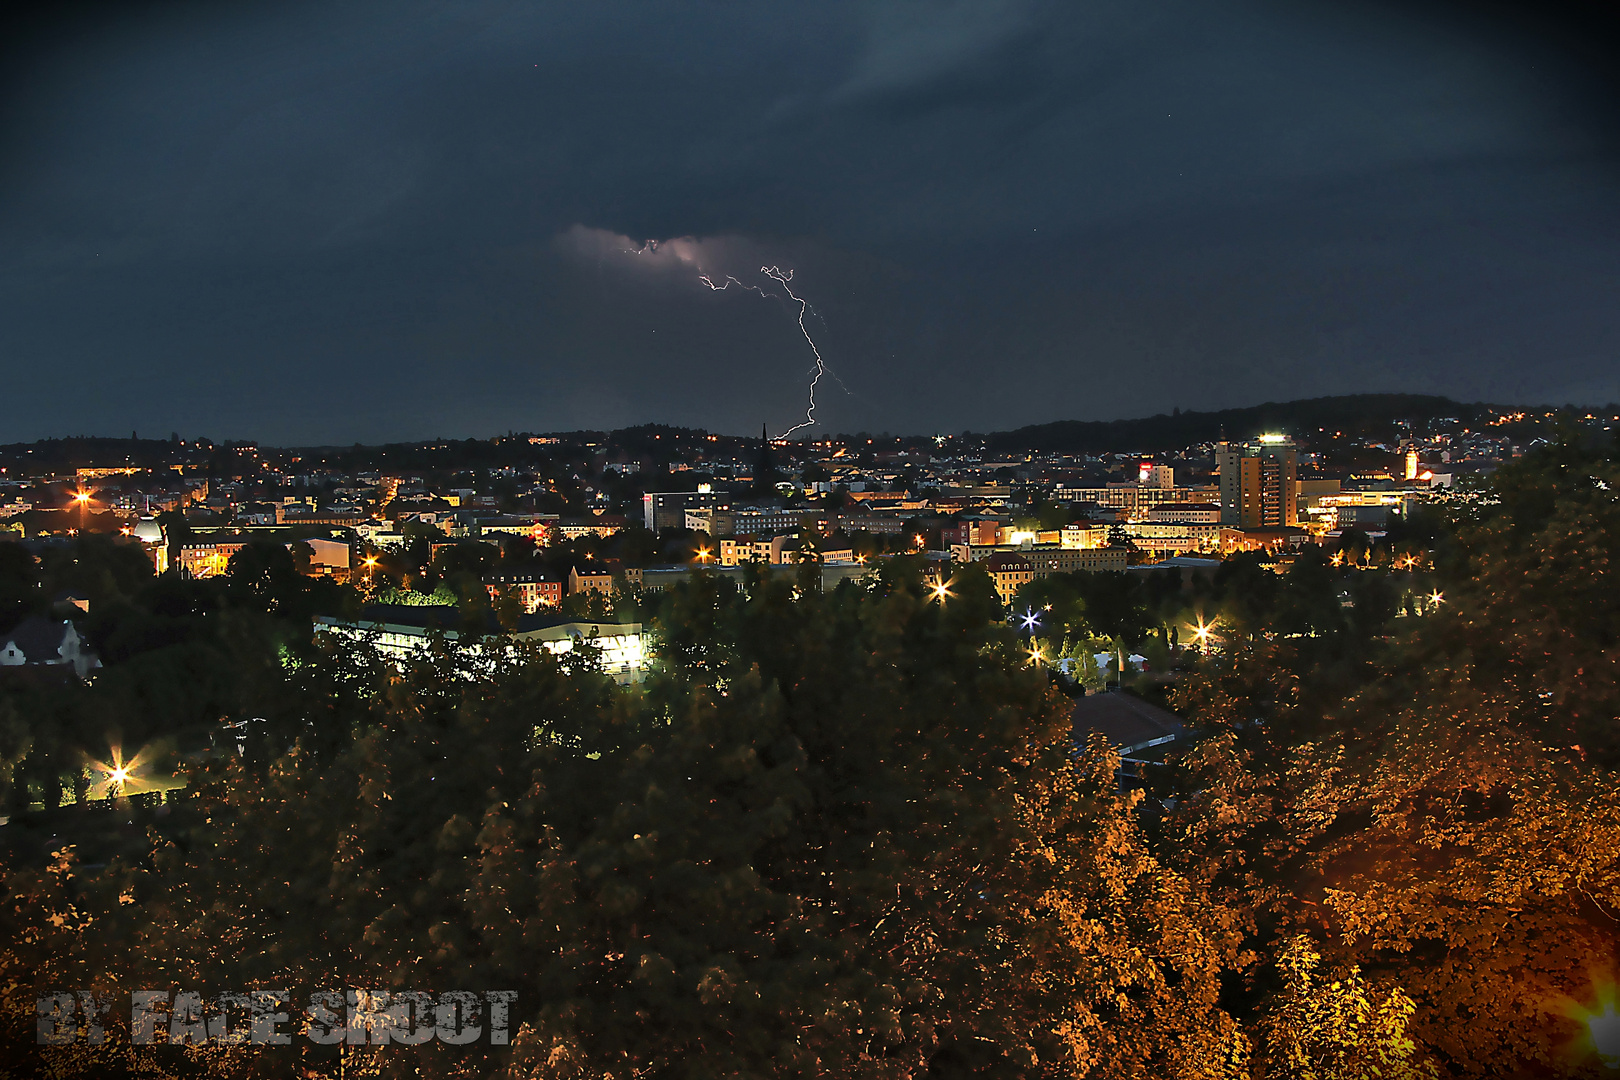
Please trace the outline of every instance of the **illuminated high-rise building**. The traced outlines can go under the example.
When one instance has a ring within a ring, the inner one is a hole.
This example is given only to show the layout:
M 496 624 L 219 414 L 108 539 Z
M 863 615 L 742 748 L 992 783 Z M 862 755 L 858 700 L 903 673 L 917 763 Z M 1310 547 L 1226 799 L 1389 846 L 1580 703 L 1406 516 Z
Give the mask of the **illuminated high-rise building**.
M 1415 447 L 1408 447 L 1405 454 L 1405 465 L 1404 478 L 1409 481 L 1417 478 L 1419 470 L 1419 454 Z
M 1217 444 L 1216 451 L 1221 497 L 1221 524 L 1241 528 L 1273 528 L 1297 526 L 1297 450 L 1289 436 L 1267 434 L 1252 442 L 1236 443 L 1223 441 Z

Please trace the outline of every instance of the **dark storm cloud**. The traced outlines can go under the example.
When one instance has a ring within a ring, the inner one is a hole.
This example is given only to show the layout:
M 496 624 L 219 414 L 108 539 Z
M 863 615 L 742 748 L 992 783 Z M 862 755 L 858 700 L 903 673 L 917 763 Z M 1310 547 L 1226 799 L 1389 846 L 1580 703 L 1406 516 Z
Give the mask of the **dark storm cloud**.
M 823 395 L 821 416 L 833 429 L 981 428 L 1366 389 L 1418 389 L 1470 398 L 1603 400 L 1620 397 L 1616 178 L 1590 80 L 1551 39 L 1457 11 L 1350 3 L 912 2 L 820 5 L 415 3 L 110 10 L 13 51 L 0 124 L 0 440 L 71 431 L 171 430 L 292 440 L 349 440 L 664 421 L 743 431 L 801 414 L 810 355 L 789 306 L 744 292 L 710 293 L 696 276 L 790 266 L 818 316 L 809 326 L 848 388 Z

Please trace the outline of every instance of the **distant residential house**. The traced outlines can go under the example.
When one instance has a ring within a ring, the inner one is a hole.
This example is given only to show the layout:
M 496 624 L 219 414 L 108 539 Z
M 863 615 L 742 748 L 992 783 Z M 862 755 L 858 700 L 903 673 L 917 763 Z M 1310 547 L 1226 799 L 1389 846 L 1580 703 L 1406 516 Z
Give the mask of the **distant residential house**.
M 1024 584 L 1033 580 L 1035 576 L 1033 564 L 1020 554 L 1008 551 L 994 553 L 984 563 L 985 569 L 990 575 L 1003 605 L 1011 604 L 1019 588 Z
M 30 666 L 70 668 L 82 680 L 92 671 L 101 667 L 101 662 L 69 620 L 58 621 L 34 616 L 25 620 L 9 633 L 0 637 L 0 667 L 17 667 Z
M 750 562 L 780 565 L 796 560 L 798 541 L 797 536 L 784 534 L 765 539 L 746 537 L 738 539 L 722 539 L 719 544 L 719 561 L 721 566 L 734 566 Z M 790 559 L 790 552 L 796 557 Z
M 483 581 L 492 599 L 498 598 L 503 591 L 515 595 L 524 613 L 531 614 L 543 607 L 558 607 L 562 600 L 562 582 L 550 579 L 539 569 L 509 569 L 490 572 L 483 577 Z
M 614 589 L 613 576 L 609 568 L 598 566 L 581 566 L 577 565 L 570 568 L 568 593 L 573 596 L 590 590 L 606 595 L 611 595 Z
M 75 590 L 64 590 L 56 594 L 52 600 L 52 608 L 61 608 L 70 607 L 75 608 L 84 613 L 89 613 L 91 602 L 89 597 L 82 592 Z

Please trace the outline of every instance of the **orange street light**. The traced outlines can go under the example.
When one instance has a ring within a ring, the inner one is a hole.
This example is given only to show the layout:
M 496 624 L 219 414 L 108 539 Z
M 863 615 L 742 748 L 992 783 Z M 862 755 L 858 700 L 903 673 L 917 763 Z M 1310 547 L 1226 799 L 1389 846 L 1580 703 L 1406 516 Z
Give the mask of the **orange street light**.
M 930 586 L 930 600 L 937 601 L 942 605 L 951 594 L 948 587 L 950 582 L 935 580 Z

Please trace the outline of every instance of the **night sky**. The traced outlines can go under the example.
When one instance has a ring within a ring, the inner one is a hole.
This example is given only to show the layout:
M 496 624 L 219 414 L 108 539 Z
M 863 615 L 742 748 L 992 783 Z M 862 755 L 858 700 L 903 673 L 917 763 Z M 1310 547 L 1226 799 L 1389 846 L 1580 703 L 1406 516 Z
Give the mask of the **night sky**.
M 352 442 L 664 423 L 775 433 L 801 420 L 813 358 L 792 304 L 758 268 L 779 265 L 813 309 L 805 323 L 834 373 L 819 388 L 822 431 L 954 432 L 1371 390 L 1443 393 L 1467 400 L 1600 403 L 1620 398 L 1620 176 L 1613 99 L 1585 24 L 1475 7 L 1310 0 L 984 0 L 880 3 L 385 2 L 72 7 L 11 34 L 0 77 L 0 442 L 74 433 L 260 439 L 273 443 Z M 709 290 L 700 274 L 773 291 Z

